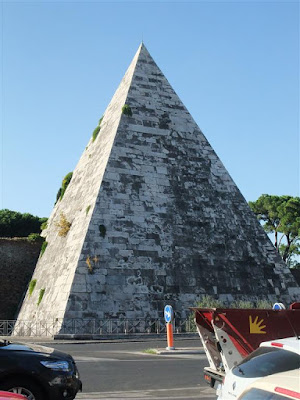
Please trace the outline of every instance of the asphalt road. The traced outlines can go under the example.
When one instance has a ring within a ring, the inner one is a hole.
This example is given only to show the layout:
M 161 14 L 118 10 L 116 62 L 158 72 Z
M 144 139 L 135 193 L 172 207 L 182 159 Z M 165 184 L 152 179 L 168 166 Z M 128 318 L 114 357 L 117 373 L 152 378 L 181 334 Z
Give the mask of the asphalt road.
M 83 384 L 83 392 L 78 394 L 76 399 L 86 400 L 99 399 L 121 399 L 150 400 L 167 399 L 178 400 L 199 399 L 206 400 L 216 399 L 215 391 L 206 384 L 202 376 L 203 367 L 208 365 L 205 354 L 176 354 L 168 355 L 146 354 L 144 350 L 158 348 L 165 348 L 166 340 L 151 340 L 142 342 L 129 342 L 69 344 L 51 344 L 51 346 L 71 354 L 77 363 Z M 175 340 L 175 348 L 200 348 L 200 339 Z

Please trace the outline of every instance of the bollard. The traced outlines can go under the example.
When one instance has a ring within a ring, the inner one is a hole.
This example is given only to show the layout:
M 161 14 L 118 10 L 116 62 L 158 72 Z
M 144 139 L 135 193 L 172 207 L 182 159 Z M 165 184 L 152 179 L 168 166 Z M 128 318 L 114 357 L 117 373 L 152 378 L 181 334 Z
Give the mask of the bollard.
M 173 336 L 173 328 L 172 323 L 168 323 L 166 324 L 167 332 L 167 341 L 168 347 L 165 348 L 168 350 L 175 350 Z

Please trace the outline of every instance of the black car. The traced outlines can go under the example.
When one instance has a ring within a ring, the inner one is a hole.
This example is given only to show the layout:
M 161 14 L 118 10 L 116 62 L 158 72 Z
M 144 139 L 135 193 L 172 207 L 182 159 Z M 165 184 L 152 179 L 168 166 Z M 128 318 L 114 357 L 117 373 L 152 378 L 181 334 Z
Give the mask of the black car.
M 82 390 L 82 385 L 74 359 L 69 355 L 51 348 L 32 344 L 12 343 L 8 341 L 0 341 L 0 390 L 5 390 L 25 395 L 29 400 L 70 400 L 74 399 L 78 391 Z

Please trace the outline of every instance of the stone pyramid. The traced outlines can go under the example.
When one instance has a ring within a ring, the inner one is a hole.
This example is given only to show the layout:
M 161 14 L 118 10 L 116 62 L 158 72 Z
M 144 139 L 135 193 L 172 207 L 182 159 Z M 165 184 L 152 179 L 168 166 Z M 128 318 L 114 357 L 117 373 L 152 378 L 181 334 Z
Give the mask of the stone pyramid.
M 69 186 L 54 208 L 45 231 L 47 247 L 39 259 L 28 291 L 19 314 L 18 321 L 59 321 L 56 332 L 60 332 L 60 323 L 73 319 L 140 318 L 159 318 L 166 304 L 173 304 L 177 316 L 185 317 L 189 307 L 206 294 L 229 302 L 235 299 L 256 300 L 264 298 L 273 301 L 291 301 L 299 297 L 300 290 L 289 270 L 281 260 L 235 184 L 203 134 L 150 55 L 145 46 L 141 44 L 107 109 L 100 124 L 100 131 L 89 142 L 73 173 Z

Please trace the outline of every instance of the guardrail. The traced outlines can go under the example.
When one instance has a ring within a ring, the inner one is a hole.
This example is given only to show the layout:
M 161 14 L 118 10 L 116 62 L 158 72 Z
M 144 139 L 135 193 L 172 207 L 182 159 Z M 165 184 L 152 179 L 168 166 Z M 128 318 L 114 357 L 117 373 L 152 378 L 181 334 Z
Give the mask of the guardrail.
M 20 320 L 0 320 L 0 336 L 7 336 L 11 335 L 18 336 L 52 336 L 56 334 L 78 334 L 107 335 L 122 334 L 126 335 L 137 334 L 161 334 L 166 332 L 166 322 L 162 319 L 75 319 L 68 319 L 67 320 L 41 321 L 36 322 Z M 173 328 L 174 334 L 196 332 L 195 323 L 190 319 L 175 319 L 173 322 Z

